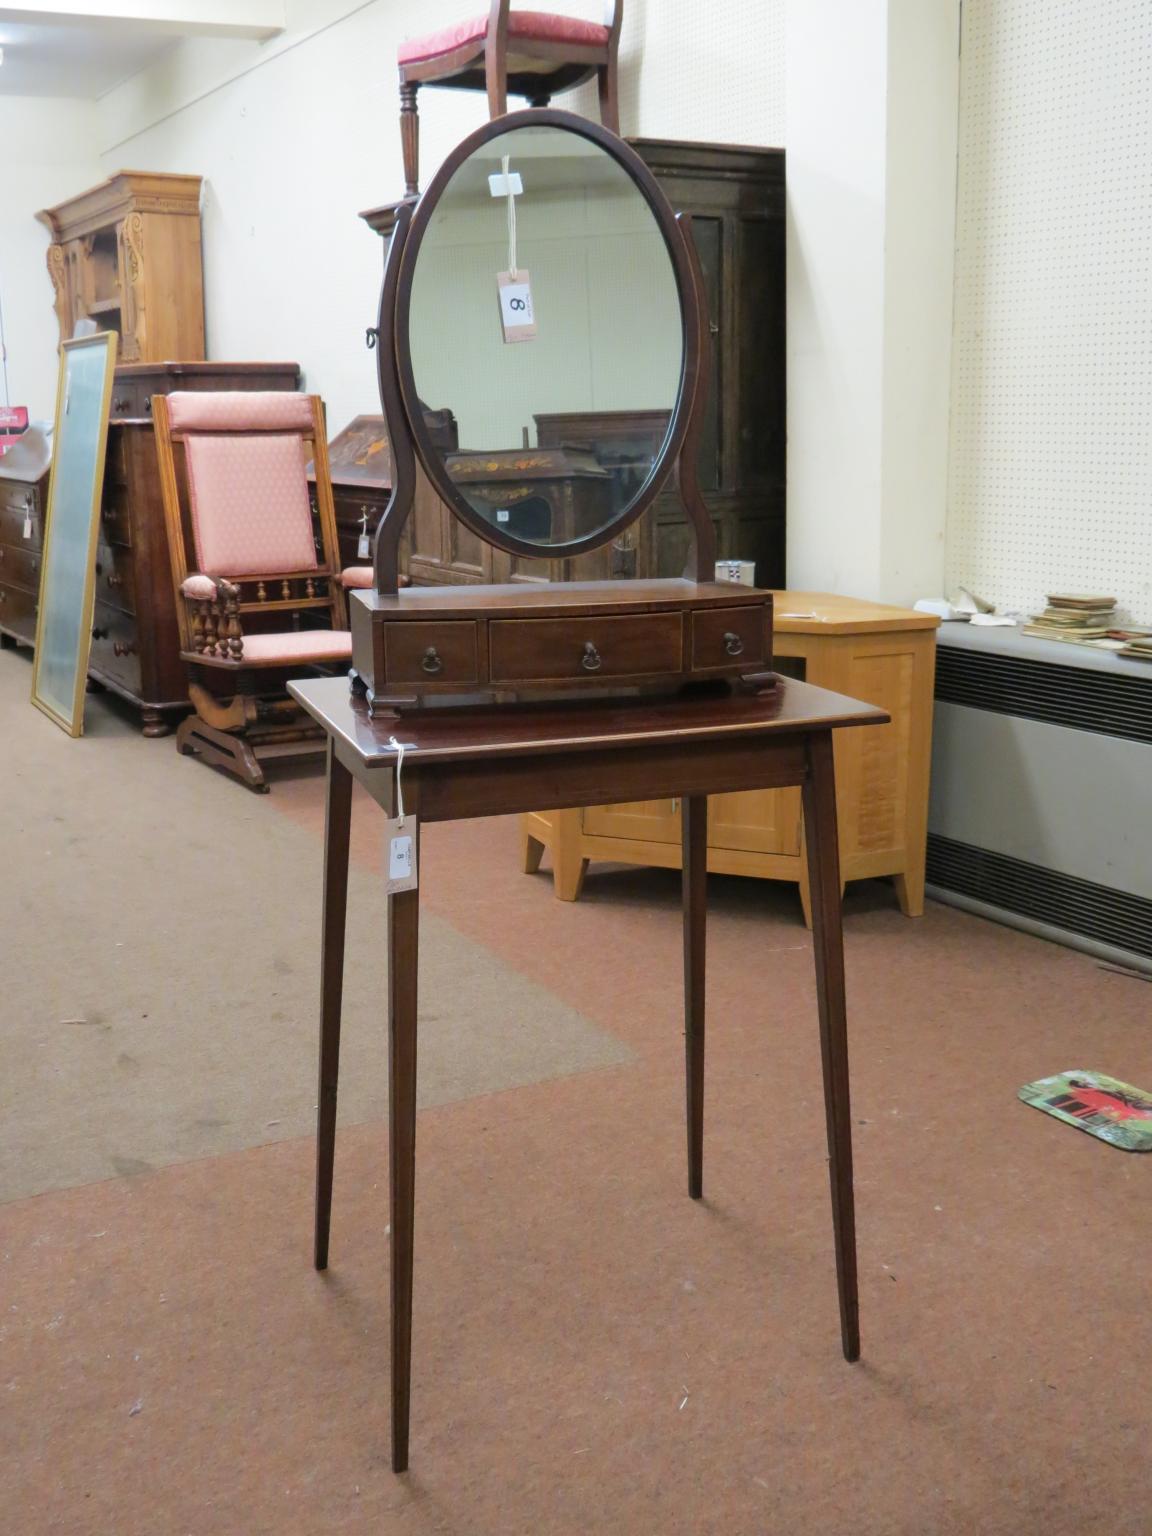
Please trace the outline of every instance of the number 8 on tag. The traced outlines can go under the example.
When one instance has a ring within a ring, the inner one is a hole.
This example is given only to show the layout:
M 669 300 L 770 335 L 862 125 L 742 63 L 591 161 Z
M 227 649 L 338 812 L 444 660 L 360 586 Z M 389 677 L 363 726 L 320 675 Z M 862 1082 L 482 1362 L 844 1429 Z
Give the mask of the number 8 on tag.
M 397 818 L 388 819 L 385 824 L 385 852 L 386 856 L 385 889 L 389 895 L 418 888 L 416 819 L 409 815 L 402 822 Z

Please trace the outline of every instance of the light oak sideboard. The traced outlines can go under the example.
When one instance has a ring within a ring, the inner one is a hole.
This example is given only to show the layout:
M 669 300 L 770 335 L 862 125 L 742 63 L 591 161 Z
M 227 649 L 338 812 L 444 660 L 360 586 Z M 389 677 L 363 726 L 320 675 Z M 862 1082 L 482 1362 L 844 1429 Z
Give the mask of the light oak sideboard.
M 839 734 L 835 744 L 841 881 L 891 876 L 904 914 L 917 917 L 923 913 L 936 618 L 916 611 L 822 593 L 775 592 L 774 641 L 776 670 L 876 706 L 890 713 L 891 722 Z M 524 815 L 522 830 L 525 871 L 535 873 L 546 849 L 550 854 L 557 897 L 577 900 L 589 861 L 681 867 L 680 805 L 676 800 L 664 799 Z M 707 868 L 713 872 L 789 881 L 797 885 L 807 922 L 810 910 L 799 790 L 781 789 L 711 796 L 708 811 Z

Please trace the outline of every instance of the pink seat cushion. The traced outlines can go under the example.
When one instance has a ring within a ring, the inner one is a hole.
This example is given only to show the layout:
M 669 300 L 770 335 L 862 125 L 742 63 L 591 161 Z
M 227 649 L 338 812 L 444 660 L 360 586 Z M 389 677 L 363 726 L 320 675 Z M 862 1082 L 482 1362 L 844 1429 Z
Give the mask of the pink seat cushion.
M 269 431 L 310 433 L 314 426 L 311 398 L 307 395 L 286 391 L 223 391 L 219 392 L 174 392 L 167 397 L 170 427 L 173 432 L 243 432 Z
M 567 42 L 584 46 L 607 46 L 610 28 L 587 20 L 549 13 L 513 10 L 509 12 L 508 34 L 510 39 L 523 39 Z M 398 51 L 398 61 L 401 65 L 428 60 L 484 38 L 488 27 L 488 16 L 481 16 L 402 43 Z
M 352 650 L 351 635 L 348 631 L 307 630 L 298 632 L 246 635 L 243 641 L 243 662 L 272 665 L 341 660 L 350 659 Z
M 267 575 L 317 569 L 310 500 L 301 439 L 298 435 L 273 434 L 248 436 L 240 433 L 226 436 L 190 435 L 184 443 L 197 566 L 211 576 Z
M 341 581 L 344 589 L 370 589 L 374 584 L 374 572 L 372 566 L 352 566 L 344 569 L 341 574 Z

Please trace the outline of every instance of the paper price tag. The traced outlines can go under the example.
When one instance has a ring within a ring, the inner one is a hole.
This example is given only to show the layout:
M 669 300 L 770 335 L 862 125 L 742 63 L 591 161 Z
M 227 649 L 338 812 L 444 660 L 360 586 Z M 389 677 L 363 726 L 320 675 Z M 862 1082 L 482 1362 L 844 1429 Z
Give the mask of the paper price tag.
M 395 894 L 417 888 L 418 880 L 417 859 L 416 819 L 410 816 L 405 818 L 402 824 L 398 818 L 388 819 L 385 824 L 385 889 L 388 894 Z
M 514 279 L 509 272 L 497 273 L 497 280 L 501 322 L 505 343 L 513 343 L 527 341 L 535 338 L 537 334 L 530 283 L 530 274 L 526 269 L 519 269 Z
M 30 512 L 26 512 L 23 524 L 23 539 L 29 539 L 32 537 L 32 520 Z
M 369 538 L 366 532 L 360 534 L 357 546 L 357 555 L 359 559 L 367 559 L 370 555 L 370 549 Z

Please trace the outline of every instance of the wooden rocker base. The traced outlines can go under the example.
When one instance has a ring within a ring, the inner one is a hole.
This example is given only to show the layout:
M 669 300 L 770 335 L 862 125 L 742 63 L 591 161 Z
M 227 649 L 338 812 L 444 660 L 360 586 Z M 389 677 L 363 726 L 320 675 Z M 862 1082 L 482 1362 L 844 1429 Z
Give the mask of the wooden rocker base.
M 183 720 L 177 730 L 176 745 L 181 754 L 198 756 L 211 766 L 230 774 L 256 793 L 269 793 L 269 788 L 260 760 L 324 751 L 324 738 L 319 730 L 305 726 L 242 735 L 219 729 L 195 715 Z

